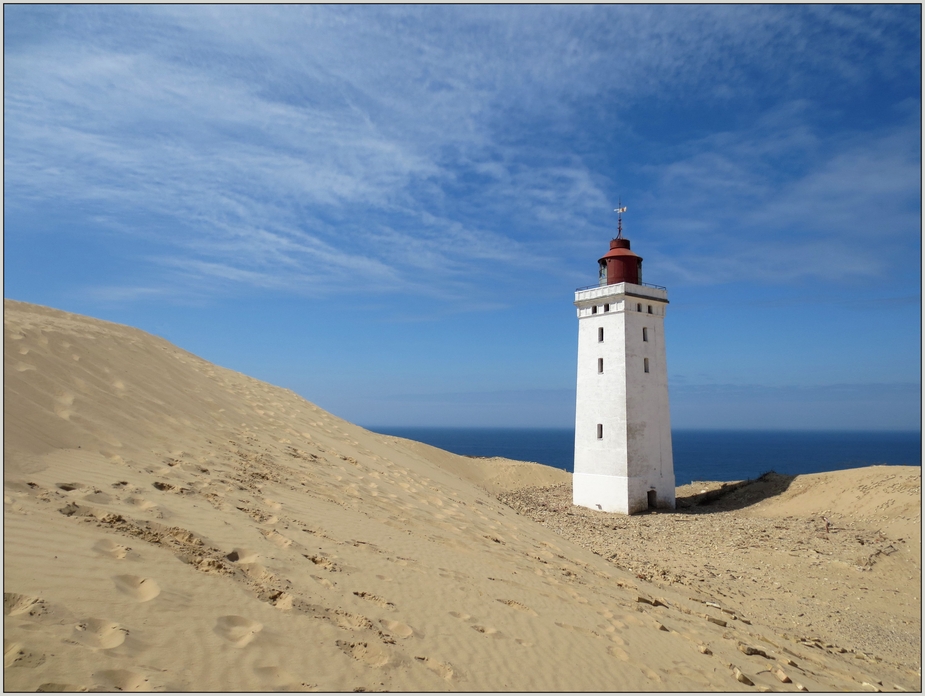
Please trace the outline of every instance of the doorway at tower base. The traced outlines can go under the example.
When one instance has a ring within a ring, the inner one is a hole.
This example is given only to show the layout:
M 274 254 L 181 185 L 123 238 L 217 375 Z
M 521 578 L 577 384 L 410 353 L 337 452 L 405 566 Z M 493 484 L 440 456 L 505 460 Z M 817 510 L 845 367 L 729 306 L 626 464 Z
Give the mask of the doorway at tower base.
M 632 514 L 649 510 L 649 491 L 654 490 L 656 501 L 655 507 L 662 509 L 675 509 L 675 492 L 674 479 L 659 479 L 653 483 L 649 478 L 582 473 L 573 473 L 573 504 L 592 509 L 625 514 Z

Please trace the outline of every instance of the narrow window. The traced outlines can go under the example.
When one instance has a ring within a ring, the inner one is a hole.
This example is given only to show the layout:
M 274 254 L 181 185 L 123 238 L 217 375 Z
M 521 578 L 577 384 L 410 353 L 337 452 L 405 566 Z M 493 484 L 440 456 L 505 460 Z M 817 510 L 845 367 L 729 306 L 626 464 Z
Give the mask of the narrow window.
M 603 437 L 603 428 L 602 424 L 597 424 L 597 439 L 602 439 Z
M 599 326 L 598 331 L 598 340 L 599 342 L 603 342 L 604 338 L 604 328 Z
M 645 327 L 643 327 L 643 340 L 644 342 L 648 342 L 648 337 L 647 328 Z
M 610 306 L 609 304 L 605 304 L 604 307 L 604 312 L 609 312 L 610 308 Z
M 641 303 L 637 303 L 637 312 L 641 312 L 642 311 L 642 307 Z
M 648 305 L 648 314 L 653 314 L 653 310 L 651 305 Z
M 649 360 L 648 358 L 644 358 L 644 371 L 645 373 L 649 373 Z
M 592 314 L 596 314 L 597 312 L 597 306 L 593 306 L 591 312 Z
M 603 358 L 599 358 L 598 361 L 598 374 L 603 373 Z

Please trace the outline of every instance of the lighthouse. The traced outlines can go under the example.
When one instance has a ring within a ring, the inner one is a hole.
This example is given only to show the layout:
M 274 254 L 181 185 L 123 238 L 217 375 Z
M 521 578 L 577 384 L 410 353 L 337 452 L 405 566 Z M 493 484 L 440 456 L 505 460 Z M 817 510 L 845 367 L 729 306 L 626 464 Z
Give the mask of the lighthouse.
M 630 514 L 653 508 L 675 508 L 675 490 L 668 396 L 664 322 L 668 300 L 666 288 L 642 282 L 642 258 L 631 250 L 630 240 L 622 236 L 622 207 L 618 209 L 618 235 L 610 241 L 610 248 L 599 260 L 599 284 L 577 290 L 575 296 L 579 327 L 573 495 L 573 504 L 593 509 Z

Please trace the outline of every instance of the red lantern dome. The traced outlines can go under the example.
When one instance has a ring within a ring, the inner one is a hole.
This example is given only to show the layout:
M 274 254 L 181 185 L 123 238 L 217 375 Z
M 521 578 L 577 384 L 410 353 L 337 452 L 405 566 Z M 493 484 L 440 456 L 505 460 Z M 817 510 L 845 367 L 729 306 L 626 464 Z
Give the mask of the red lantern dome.
M 600 278 L 602 283 L 607 285 L 624 282 L 642 284 L 642 258 L 630 250 L 630 240 L 620 237 L 611 240 L 609 252 L 599 259 L 600 271 Z

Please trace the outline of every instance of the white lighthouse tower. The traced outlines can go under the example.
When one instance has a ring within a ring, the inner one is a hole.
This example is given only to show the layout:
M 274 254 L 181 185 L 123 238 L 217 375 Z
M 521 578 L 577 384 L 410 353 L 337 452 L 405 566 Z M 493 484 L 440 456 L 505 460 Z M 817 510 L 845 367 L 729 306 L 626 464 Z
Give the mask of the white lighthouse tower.
M 630 241 L 622 236 L 622 214 L 627 209 L 621 206 L 618 211 L 618 236 L 611 240 L 609 252 L 599 259 L 600 277 L 599 285 L 576 291 L 575 300 L 579 322 L 576 421 L 573 490 L 573 504 L 604 511 L 631 514 L 651 508 L 675 508 L 675 486 L 670 425 L 665 344 L 663 326 L 668 301 L 666 288 L 642 283 L 642 259 L 630 250 Z

